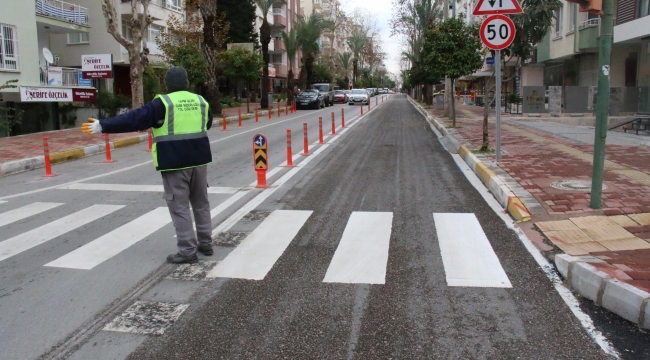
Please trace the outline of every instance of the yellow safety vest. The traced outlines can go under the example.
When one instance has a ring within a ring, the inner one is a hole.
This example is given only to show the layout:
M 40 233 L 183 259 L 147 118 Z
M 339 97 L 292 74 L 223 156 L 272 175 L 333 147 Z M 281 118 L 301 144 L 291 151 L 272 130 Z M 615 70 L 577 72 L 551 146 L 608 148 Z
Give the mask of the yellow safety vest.
M 202 96 L 185 91 L 179 91 L 164 95 L 156 95 L 162 101 L 166 109 L 164 122 L 161 127 L 152 129 L 153 140 L 152 155 L 156 170 L 160 171 L 177 170 L 205 165 L 212 161 L 210 146 L 206 129 L 208 122 L 208 115 L 209 105 Z

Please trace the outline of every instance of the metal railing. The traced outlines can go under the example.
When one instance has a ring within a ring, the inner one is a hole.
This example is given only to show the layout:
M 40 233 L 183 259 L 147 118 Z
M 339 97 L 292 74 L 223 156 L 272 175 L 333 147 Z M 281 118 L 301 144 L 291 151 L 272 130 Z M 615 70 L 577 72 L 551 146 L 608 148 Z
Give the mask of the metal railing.
M 594 19 L 589 19 L 584 21 L 579 24 L 579 29 L 587 28 L 589 27 L 600 26 L 600 18 L 592 18 Z
M 62 86 L 79 86 L 78 81 L 78 74 L 80 71 L 80 69 L 74 68 L 62 68 Z M 40 69 L 40 85 L 48 85 L 48 81 L 47 68 L 42 66 Z
M 283 11 L 282 13 L 282 8 L 278 8 L 274 7 L 273 10 L 273 15 L 284 15 Z
M 88 25 L 88 8 L 80 6 L 80 5 L 58 0 L 35 0 L 35 10 L 37 14 L 61 19 L 72 23 L 84 25 Z

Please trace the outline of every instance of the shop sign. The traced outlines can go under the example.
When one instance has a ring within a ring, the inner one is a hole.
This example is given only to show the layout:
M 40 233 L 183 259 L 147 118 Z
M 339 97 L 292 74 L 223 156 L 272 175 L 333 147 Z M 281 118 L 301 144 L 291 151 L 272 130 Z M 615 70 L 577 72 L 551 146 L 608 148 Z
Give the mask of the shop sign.
M 63 84 L 63 69 L 60 67 L 48 67 L 47 70 L 47 80 L 48 78 L 47 84 L 51 86 L 62 86 Z
M 92 55 L 82 55 L 82 77 L 85 79 L 93 79 L 112 78 L 113 64 L 112 54 L 96 54 Z
M 23 102 L 92 102 L 96 101 L 96 90 L 92 89 L 53 88 L 51 87 L 28 87 L 20 86 L 20 95 L 22 103 Z

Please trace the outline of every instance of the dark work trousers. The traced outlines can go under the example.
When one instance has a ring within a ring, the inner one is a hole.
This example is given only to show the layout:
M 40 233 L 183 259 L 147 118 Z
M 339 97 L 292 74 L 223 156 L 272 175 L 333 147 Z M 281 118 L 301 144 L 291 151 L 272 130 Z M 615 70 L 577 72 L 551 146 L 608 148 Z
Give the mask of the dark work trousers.
M 179 253 L 184 256 L 193 256 L 196 252 L 197 246 L 211 244 L 211 235 L 212 231 L 210 209 L 207 191 L 207 165 L 181 170 L 162 171 L 164 190 L 163 197 L 166 201 L 176 232 Z M 196 224 L 196 236 L 195 236 L 190 208 L 190 203 Z

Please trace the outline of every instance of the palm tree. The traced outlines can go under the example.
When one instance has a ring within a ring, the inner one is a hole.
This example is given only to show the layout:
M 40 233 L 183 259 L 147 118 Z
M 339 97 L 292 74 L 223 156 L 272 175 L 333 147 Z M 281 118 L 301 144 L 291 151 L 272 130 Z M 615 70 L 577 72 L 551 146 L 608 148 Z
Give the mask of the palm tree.
M 365 36 L 355 34 L 349 37 L 347 43 L 351 50 L 354 55 L 353 62 L 353 88 L 356 87 L 358 62 L 359 58 L 359 54 L 362 50 L 365 45 L 367 40 Z
M 343 70 L 344 70 L 345 74 L 344 80 L 346 84 L 346 86 L 349 86 L 349 77 L 348 77 L 351 54 L 348 52 L 343 52 L 338 54 L 340 62 L 341 62 Z
M 282 31 L 282 36 L 285 47 L 287 53 L 289 69 L 287 77 L 287 92 L 288 100 L 291 101 L 293 100 L 293 83 L 294 75 L 293 71 L 295 60 L 295 58 L 298 47 L 295 28 L 289 29 L 289 33 Z
M 261 108 L 268 108 L 268 84 L 269 80 L 268 73 L 268 65 L 270 60 L 268 47 L 271 40 L 271 33 L 270 26 L 267 20 L 267 17 L 270 10 L 275 2 L 279 2 L 286 3 L 286 0 L 254 0 L 261 11 L 263 20 L 260 30 L 260 39 L 262 47 L 263 61 L 264 61 L 263 70 L 261 104 L 260 103 Z
M 310 87 L 312 80 L 313 64 L 317 55 L 321 49 L 318 41 L 324 29 L 333 27 L 332 22 L 324 19 L 322 15 L 318 13 L 314 13 L 313 15 L 306 17 L 300 17 L 299 22 L 296 27 L 296 37 L 298 45 L 302 52 L 304 60 L 304 69 L 306 72 L 306 83 L 305 89 Z

